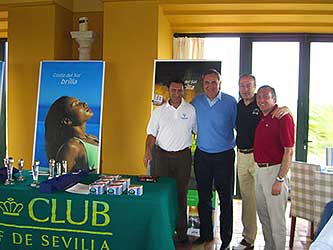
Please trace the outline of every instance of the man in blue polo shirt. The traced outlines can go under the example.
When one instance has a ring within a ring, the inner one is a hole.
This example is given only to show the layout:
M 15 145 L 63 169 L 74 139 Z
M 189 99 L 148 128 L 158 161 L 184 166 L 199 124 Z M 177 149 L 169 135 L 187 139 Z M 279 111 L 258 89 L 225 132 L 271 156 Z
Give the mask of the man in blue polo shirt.
M 220 236 L 222 241 L 221 250 L 228 249 L 232 238 L 233 212 L 232 196 L 234 183 L 234 170 L 235 154 L 234 149 L 235 145 L 234 132 L 237 110 L 237 103 L 235 98 L 220 91 L 220 73 L 212 68 L 203 74 L 202 82 L 204 94 L 199 95 L 194 99 L 192 103 L 196 110 L 198 131 L 197 129 L 197 148 L 194 157 L 194 169 L 196 178 L 199 197 L 199 203 L 198 207 L 200 220 L 200 237 L 192 243 L 195 244 L 200 244 L 213 241 L 214 237 L 213 233 L 212 216 L 212 184 L 214 184 L 220 199 Z

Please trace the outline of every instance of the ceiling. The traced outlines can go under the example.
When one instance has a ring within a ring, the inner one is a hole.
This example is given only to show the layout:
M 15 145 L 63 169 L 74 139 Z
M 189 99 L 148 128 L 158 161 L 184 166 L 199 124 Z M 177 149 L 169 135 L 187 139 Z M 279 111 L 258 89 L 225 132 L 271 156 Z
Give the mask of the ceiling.
M 195 32 L 193 33 L 206 32 L 296 32 L 333 32 L 333 1 L 318 1 L 314 0 L 310 1 L 278 1 L 250 1 L 246 1 L 219 1 L 225 3 L 217 3 L 218 1 L 210 1 L 210 3 L 192 3 L 187 4 L 181 3 L 162 3 L 161 6 L 165 15 L 169 21 L 174 32 L 182 33 Z M 178 2 L 170 0 L 165 2 Z

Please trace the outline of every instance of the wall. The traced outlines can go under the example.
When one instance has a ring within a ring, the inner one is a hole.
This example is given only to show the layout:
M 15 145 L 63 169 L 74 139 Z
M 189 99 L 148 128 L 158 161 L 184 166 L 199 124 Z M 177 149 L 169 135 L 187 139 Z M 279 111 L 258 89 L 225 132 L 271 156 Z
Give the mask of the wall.
M 68 36 L 71 26 L 72 14 L 66 9 L 56 4 L 48 4 L 50 5 L 35 6 L 31 5 L 27 6 L 14 6 L 9 8 L 8 29 L 9 58 L 8 59 L 8 153 L 16 159 L 23 158 L 28 165 L 31 164 L 33 147 L 36 109 L 38 86 L 39 66 L 40 60 L 70 59 L 72 51 L 71 40 Z
M 51 5 L 44 6 L 14 7 L 9 9 L 8 43 L 9 45 L 8 71 L 8 153 L 16 159 L 23 158 L 30 165 L 32 156 L 35 115 L 38 84 L 39 62 L 43 59 L 54 59 L 55 23 L 55 7 Z
M 104 96 L 103 141 L 102 145 L 103 165 L 103 172 L 142 174 L 145 170 L 142 164 L 146 125 L 149 117 L 151 106 L 152 83 L 153 73 L 153 63 L 157 55 L 158 23 L 158 7 L 156 3 L 148 2 L 128 2 L 120 3 L 106 2 L 104 5 L 104 59 L 106 63 L 105 89 Z
M 157 43 L 158 47 L 157 58 L 160 59 L 170 59 L 172 58 L 173 48 L 173 32 L 172 32 L 170 24 L 163 12 L 163 8 L 159 7 L 158 12 L 159 16 L 158 23 L 158 41 Z
M 70 32 L 72 29 L 72 22 L 73 16 L 71 11 L 60 6 L 59 5 L 55 5 L 55 15 L 54 24 L 55 28 L 54 39 L 55 39 L 54 44 L 54 59 L 57 60 L 68 60 L 72 59 L 72 52 L 73 48 L 72 44 L 73 40 L 71 37 Z

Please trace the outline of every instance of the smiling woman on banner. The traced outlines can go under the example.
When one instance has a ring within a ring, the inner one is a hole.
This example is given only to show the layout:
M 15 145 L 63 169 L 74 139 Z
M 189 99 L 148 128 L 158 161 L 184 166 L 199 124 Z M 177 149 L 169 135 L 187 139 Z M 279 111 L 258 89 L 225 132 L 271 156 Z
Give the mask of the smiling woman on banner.
M 86 123 L 94 115 L 86 102 L 82 102 L 78 99 L 74 97 L 62 96 L 55 101 L 48 110 L 45 121 L 45 148 L 48 159 L 56 159 L 56 161 L 67 160 L 68 172 L 73 172 L 81 170 L 86 171 L 95 171 L 100 163 L 98 161 L 99 141 L 97 137 L 86 133 Z

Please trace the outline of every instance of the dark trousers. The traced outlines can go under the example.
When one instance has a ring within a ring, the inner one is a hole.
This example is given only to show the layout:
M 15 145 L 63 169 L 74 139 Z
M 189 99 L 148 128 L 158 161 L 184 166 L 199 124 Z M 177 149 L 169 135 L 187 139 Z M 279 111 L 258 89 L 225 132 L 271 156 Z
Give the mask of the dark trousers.
M 194 157 L 194 169 L 197 183 L 199 198 L 199 203 L 198 208 L 200 220 L 200 236 L 208 240 L 213 240 L 212 209 L 212 186 L 214 182 L 220 201 L 220 235 L 222 242 L 222 246 L 228 246 L 232 239 L 233 221 L 233 207 L 232 198 L 234 183 L 234 169 L 235 155 L 234 148 L 220 153 L 207 153 L 201 150 L 197 147 Z
M 186 237 L 187 231 L 187 195 L 188 185 L 190 176 L 192 161 L 192 157 L 191 152 L 189 148 L 178 152 L 168 152 L 161 149 L 157 146 L 155 153 L 155 174 L 158 176 L 163 176 L 174 177 L 176 181 L 177 189 L 178 200 L 179 216 L 176 228 L 177 233 L 180 239 Z

